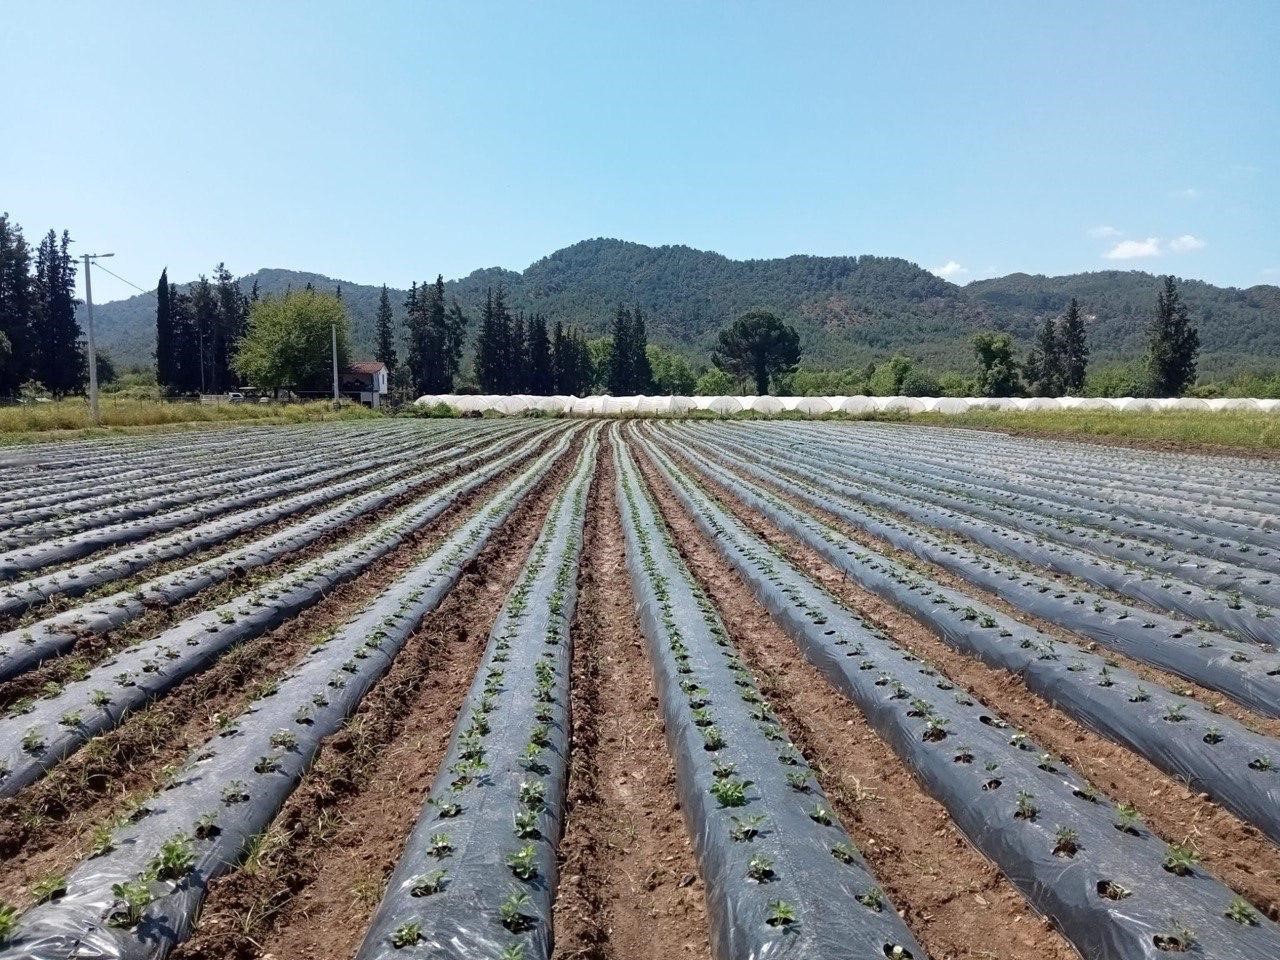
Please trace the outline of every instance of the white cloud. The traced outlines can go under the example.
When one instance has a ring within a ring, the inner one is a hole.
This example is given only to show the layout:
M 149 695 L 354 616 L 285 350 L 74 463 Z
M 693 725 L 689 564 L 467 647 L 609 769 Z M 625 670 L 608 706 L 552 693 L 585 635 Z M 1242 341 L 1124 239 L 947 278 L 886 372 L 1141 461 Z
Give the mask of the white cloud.
M 1188 187 L 1178 190 L 1172 191 L 1170 195 L 1175 199 L 1193 200 L 1199 198 L 1201 192 L 1197 189 L 1192 187 Z
M 1161 255 L 1161 240 L 1156 237 L 1150 237 L 1143 240 L 1125 240 L 1116 244 L 1103 255 L 1108 259 L 1121 260 L 1150 257 L 1156 257 Z
M 1206 242 L 1195 236 L 1190 234 L 1186 234 L 1173 239 L 1169 244 L 1169 250 L 1176 252 L 1189 252 L 1202 249 L 1206 246 Z
M 1121 231 L 1109 225 L 1101 225 L 1089 229 L 1087 232 L 1090 237 L 1097 239 L 1114 239 L 1121 236 Z
M 929 272 L 945 279 L 951 279 L 969 273 L 969 269 L 963 266 L 955 260 L 949 260 L 944 265 L 936 267 L 929 268 Z

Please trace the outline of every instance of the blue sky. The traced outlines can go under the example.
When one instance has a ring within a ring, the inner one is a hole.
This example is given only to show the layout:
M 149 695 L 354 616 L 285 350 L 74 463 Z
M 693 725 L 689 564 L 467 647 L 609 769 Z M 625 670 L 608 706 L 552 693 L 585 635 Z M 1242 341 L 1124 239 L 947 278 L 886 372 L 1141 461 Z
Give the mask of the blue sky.
M 0 202 L 34 239 L 50 226 L 71 228 L 79 250 L 112 249 L 111 270 L 150 288 L 163 265 L 183 281 L 224 259 L 237 275 L 268 265 L 313 270 L 359 282 L 392 284 L 495 265 L 518 269 L 564 245 L 596 235 L 713 249 L 733 257 L 871 253 L 906 257 L 959 282 L 1016 271 L 1050 274 L 1131 267 L 1241 286 L 1280 280 L 1280 2 L 930 3 L 581 2 L 76 4 L 10 0 L 0 21 L 6 93 L 0 116 Z M 96 300 L 134 292 L 110 277 L 95 275 Z

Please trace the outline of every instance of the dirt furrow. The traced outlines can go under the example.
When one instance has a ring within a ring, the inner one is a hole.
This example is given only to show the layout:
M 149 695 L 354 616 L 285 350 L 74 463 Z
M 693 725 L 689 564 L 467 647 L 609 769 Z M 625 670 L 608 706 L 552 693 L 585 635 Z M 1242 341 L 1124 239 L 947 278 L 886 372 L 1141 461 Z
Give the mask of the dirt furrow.
M 571 760 L 565 833 L 560 848 L 560 880 L 554 912 L 555 957 L 564 960 L 667 960 L 711 957 L 702 883 L 675 792 L 675 777 L 627 575 L 622 528 L 614 493 L 612 454 L 602 448 L 588 516 L 573 639 Z
M 817 554 L 761 517 L 713 482 L 708 485 L 741 521 L 860 614 L 884 629 L 913 654 L 931 662 L 951 680 L 1068 763 L 1117 802 L 1134 806 L 1152 831 L 1170 843 L 1191 844 L 1208 870 L 1275 920 L 1280 918 L 1280 850 L 1256 829 L 1127 748 L 1096 734 L 1026 687 L 1018 677 L 957 652 L 926 627 L 885 600 L 863 590 Z M 1265 727 L 1272 722 L 1250 715 Z M 1159 674 L 1148 668 L 1143 675 Z M 1225 706 L 1222 712 L 1237 715 Z

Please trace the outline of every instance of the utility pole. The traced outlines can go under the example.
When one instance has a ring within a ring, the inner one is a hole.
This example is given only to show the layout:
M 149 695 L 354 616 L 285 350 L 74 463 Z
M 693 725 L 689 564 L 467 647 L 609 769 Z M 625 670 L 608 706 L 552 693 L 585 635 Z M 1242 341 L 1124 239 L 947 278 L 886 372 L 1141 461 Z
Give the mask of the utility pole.
M 91 286 L 91 263 L 94 259 L 113 257 L 113 253 L 105 254 L 83 254 L 86 303 L 90 415 L 95 425 L 101 425 L 101 420 L 99 406 L 95 335 Z
M 340 407 L 339 396 L 339 386 L 338 363 L 336 331 L 336 324 L 331 324 L 331 345 L 333 380 L 333 404 L 335 411 Z

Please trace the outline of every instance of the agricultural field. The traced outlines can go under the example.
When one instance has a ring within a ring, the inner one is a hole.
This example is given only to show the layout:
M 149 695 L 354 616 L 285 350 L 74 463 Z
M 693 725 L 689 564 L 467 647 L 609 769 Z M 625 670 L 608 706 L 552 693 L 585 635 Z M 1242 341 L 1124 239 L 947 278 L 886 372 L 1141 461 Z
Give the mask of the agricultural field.
M 91 958 L 576 960 L 794 958 L 833 960 L 1150 960 L 1181 955 L 1219 960 L 1280 960 L 1280 472 L 1271 461 L 1142 450 L 910 423 L 514 418 L 263 424 L 23 445 L 0 451 L 0 960 Z

